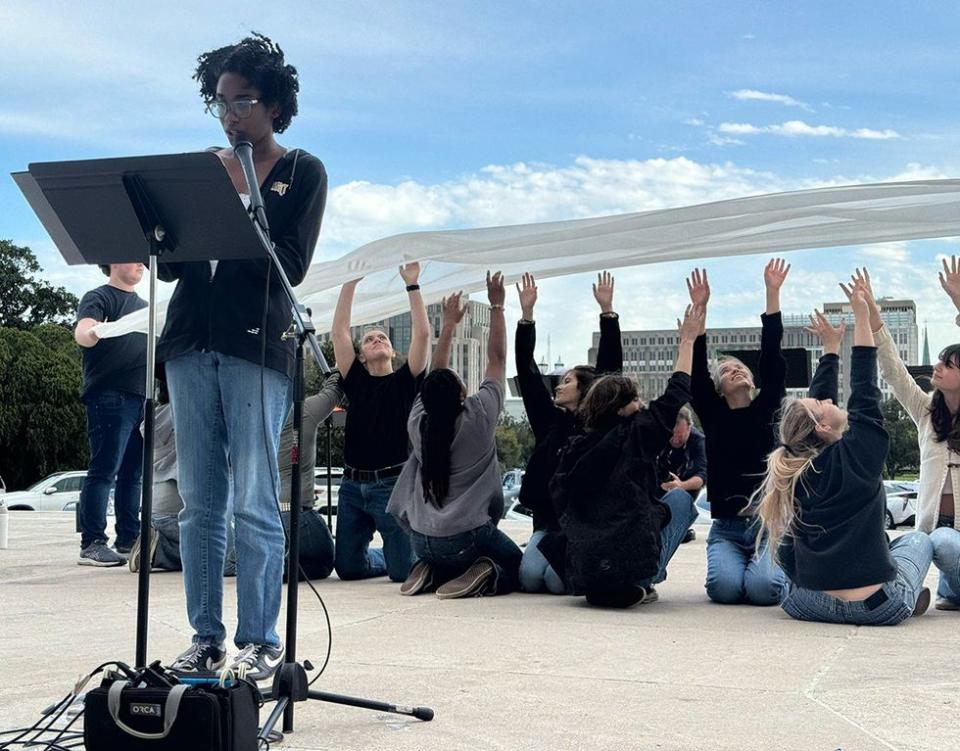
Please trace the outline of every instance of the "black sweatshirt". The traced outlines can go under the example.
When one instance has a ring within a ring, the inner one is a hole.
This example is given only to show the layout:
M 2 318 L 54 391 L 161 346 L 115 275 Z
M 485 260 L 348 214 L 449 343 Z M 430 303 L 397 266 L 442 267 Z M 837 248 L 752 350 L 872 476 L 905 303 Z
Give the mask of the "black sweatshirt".
M 563 452 L 550 488 L 560 515 L 561 535 L 546 535 L 538 546 L 558 574 L 562 575 L 572 592 L 610 591 L 656 575 L 660 566 L 661 530 L 671 519 L 670 509 L 658 499 L 657 455 L 669 442 L 681 407 L 690 400 L 690 376 L 676 371 L 669 380 L 664 394 L 631 416 L 615 418 L 606 427 L 572 437 Z M 565 538 L 565 544 L 557 542 L 557 538 Z
M 261 337 L 266 336 L 266 367 L 293 376 L 294 342 L 280 338 L 291 322 L 291 307 L 276 273 L 271 272 L 266 330 L 262 332 L 264 299 L 268 264 L 266 260 L 224 260 L 219 262 L 214 275 L 208 262 L 161 263 L 158 268 L 159 278 L 165 281 L 179 280 L 168 307 L 165 326 L 157 347 L 157 361 L 162 363 L 192 351 L 212 351 L 257 363 L 261 362 Z M 319 234 L 326 199 L 327 177 L 321 161 L 301 149 L 292 149 L 279 159 L 261 186 L 270 232 L 279 261 L 293 286 L 299 284 L 307 273 Z
M 724 398 L 718 394 L 708 369 L 706 335 L 699 336 L 694 343 L 692 377 L 692 406 L 700 419 L 705 433 L 707 462 L 710 474 L 707 492 L 713 518 L 734 518 L 747 506 L 749 498 L 761 483 L 766 469 L 766 457 L 776 445 L 773 427 L 774 418 L 785 395 L 786 363 L 780 348 L 783 330 L 781 313 L 762 315 L 761 353 L 759 362 L 760 392 L 747 408 L 731 409 Z
M 886 498 L 881 479 L 889 442 L 880 407 L 881 393 L 877 386 L 876 347 L 854 346 L 851 358 L 851 396 L 847 406 L 849 427 L 840 440 L 826 447 L 799 480 L 795 493 L 798 516 L 778 550 L 783 570 L 795 585 L 808 589 L 822 591 L 854 588 L 891 581 L 896 578 L 897 568 L 890 555 L 885 528 Z M 837 398 L 837 357 L 832 356 L 835 362 L 811 385 L 810 396 L 818 399 Z
M 519 502 L 533 511 L 534 530 L 558 530 L 559 526 L 548 487 L 558 465 L 560 453 L 571 435 L 577 432 L 576 414 L 554 405 L 553 397 L 543 379 L 534 357 L 536 338 L 535 324 L 520 322 L 517 327 L 515 342 L 515 357 L 518 370 L 518 382 L 525 410 L 535 437 L 535 446 L 527 466 L 519 495 Z M 598 374 L 622 371 L 623 356 L 619 318 L 600 316 L 600 334 L 596 369 Z

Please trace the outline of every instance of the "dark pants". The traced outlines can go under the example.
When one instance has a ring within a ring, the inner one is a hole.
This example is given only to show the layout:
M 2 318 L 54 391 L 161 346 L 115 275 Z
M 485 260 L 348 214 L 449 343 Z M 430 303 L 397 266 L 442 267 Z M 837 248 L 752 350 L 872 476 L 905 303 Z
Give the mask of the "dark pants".
M 467 532 L 448 537 L 431 537 L 412 531 L 411 536 L 414 552 L 417 558 L 430 564 L 434 571 L 436 583 L 445 583 L 464 573 L 478 558 L 485 557 L 493 563 L 496 573 L 495 594 L 505 594 L 517 590 L 522 553 L 519 547 L 490 521 L 483 525 Z
M 333 538 L 322 516 L 314 508 L 301 511 L 299 519 L 299 562 L 301 570 L 299 577 L 299 581 L 327 578 L 334 569 L 335 553 L 335 546 Z M 282 514 L 283 525 L 289 539 L 290 521 L 290 513 L 285 510 Z M 285 560 L 284 581 L 287 577 L 287 568 Z
M 136 394 L 110 389 L 103 389 L 86 395 L 85 399 L 91 460 L 80 496 L 81 549 L 97 541 L 107 542 L 106 513 L 110 489 L 115 484 L 114 500 L 116 537 L 115 544 L 122 547 L 132 546 L 139 532 L 143 444 L 140 427 L 143 417 L 144 399 Z
M 301 573 L 300 580 L 307 578 L 312 580 L 327 578 L 334 569 L 334 541 L 323 519 L 316 510 L 311 509 L 302 511 L 300 518 L 300 545 L 299 549 Z M 162 516 L 158 515 L 153 517 L 152 524 L 159 536 L 153 568 L 168 570 L 182 570 L 179 539 L 179 525 L 175 516 Z M 236 552 L 231 538 L 228 542 L 224 576 L 234 576 L 236 572 Z M 289 512 L 285 511 L 281 513 L 284 528 L 289 536 L 290 520 Z M 284 577 L 286 580 L 286 560 L 284 566 Z

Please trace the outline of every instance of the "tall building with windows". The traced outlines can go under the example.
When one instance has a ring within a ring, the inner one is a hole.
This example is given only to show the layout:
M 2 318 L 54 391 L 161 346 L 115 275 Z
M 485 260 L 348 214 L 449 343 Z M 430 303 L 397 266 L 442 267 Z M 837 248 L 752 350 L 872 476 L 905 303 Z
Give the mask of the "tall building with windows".
M 490 308 L 488 302 L 467 301 L 467 308 L 463 318 L 456 328 L 451 348 L 449 367 L 459 373 L 467 388 L 467 393 L 476 393 L 485 373 L 490 319 Z M 365 331 L 371 328 L 380 328 L 387 333 L 395 350 L 405 356 L 409 349 L 412 336 L 412 320 L 409 312 L 372 323 L 351 327 L 351 337 L 358 342 Z M 439 336 L 442 323 L 442 308 L 440 304 L 426 306 L 434 345 Z M 329 333 L 320 338 L 329 339 Z
M 661 330 L 623 331 L 621 335 L 624 354 L 624 372 L 634 375 L 638 380 L 641 393 L 645 399 L 655 398 L 663 393 L 674 366 L 679 338 L 675 329 Z M 882 298 L 878 301 L 882 318 L 898 348 L 901 357 L 907 365 L 918 364 L 919 341 L 915 301 Z M 738 350 L 760 349 L 760 325 L 752 327 L 707 328 L 707 352 L 712 370 L 722 353 Z M 853 342 L 853 313 L 848 302 L 824 303 L 821 309 L 834 326 L 846 320 L 847 329 L 841 348 L 839 400 L 844 404 L 849 394 L 849 357 Z M 819 339 L 805 330 L 810 321 L 806 314 L 783 314 L 784 332 L 782 347 L 787 348 L 803 348 L 807 350 L 812 374 L 822 353 Z M 588 357 L 591 364 L 596 363 L 599 332 L 594 332 Z M 881 380 L 880 387 L 885 399 L 894 396 L 887 385 Z M 796 395 L 805 395 L 805 389 L 796 389 L 789 392 Z

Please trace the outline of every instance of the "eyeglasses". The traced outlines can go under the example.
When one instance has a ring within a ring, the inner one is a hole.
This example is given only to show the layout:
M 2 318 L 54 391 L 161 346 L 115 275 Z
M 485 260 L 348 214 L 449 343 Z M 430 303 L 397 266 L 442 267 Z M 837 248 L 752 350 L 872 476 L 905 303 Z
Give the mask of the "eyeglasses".
M 243 119 L 250 116 L 254 105 L 258 104 L 260 100 L 256 99 L 240 99 L 230 102 L 218 99 L 208 103 L 206 107 L 206 111 L 216 118 L 223 119 L 231 110 L 238 118 Z

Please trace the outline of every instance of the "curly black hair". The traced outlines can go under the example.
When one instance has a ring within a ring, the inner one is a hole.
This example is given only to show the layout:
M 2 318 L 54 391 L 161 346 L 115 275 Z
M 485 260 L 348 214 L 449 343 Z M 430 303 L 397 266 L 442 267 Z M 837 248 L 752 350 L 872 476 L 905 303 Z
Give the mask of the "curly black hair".
M 261 91 L 261 100 L 267 105 L 279 104 L 279 112 L 273 121 L 273 132 L 283 133 L 298 112 L 297 96 L 299 87 L 296 67 L 285 63 L 283 50 L 269 38 L 256 32 L 251 32 L 252 36 L 244 38 L 238 43 L 201 54 L 193 78 L 199 82 L 201 97 L 208 103 L 215 100 L 218 80 L 223 73 L 229 72 L 238 74 Z

